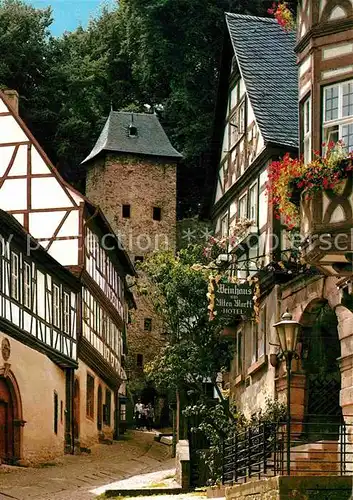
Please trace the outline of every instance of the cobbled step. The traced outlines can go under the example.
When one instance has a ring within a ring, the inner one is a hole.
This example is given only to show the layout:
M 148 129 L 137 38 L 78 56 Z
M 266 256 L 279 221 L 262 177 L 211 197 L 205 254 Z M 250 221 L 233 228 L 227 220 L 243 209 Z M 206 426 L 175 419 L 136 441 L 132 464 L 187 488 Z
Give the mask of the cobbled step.
M 117 489 L 111 490 L 107 489 L 105 492 L 105 496 L 109 498 L 117 496 L 126 497 L 152 496 L 157 495 L 178 495 L 186 492 L 182 487 L 178 488 L 151 488 L 129 489 Z

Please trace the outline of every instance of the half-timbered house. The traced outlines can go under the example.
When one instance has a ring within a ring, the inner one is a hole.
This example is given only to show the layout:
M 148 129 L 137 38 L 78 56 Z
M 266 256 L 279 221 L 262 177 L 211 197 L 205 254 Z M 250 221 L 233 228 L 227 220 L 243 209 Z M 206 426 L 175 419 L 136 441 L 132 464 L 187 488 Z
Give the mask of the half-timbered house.
M 122 363 L 125 346 L 125 326 L 127 319 L 127 299 L 130 295 L 126 282 L 126 275 L 135 273 L 133 266 L 121 243 L 115 235 L 100 209 L 93 204 L 63 180 L 19 116 L 16 92 L 0 93 L 0 208 L 10 213 L 47 252 L 62 265 L 68 267 L 82 282 L 82 300 L 79 306 L 79 316 L 82 322 L 82 335 L 79 341 L 79 364 L 74 383 L 74 429 L 76 445 L 85 447 L 101 438 L 110 440 L 118 430 L 119 416 L 118 391 L 126 377 Z M 65 305 L 61 301 L 58 306 L 60 310 Z
M 304 426 L 306 442 L 302 449 L 307 455 L 306 471 L 311 470 L 309 463 L 319 442 L 326 462 L 351 471 L 350 465 L 342 465 L 339 433 L 324 434 L 328 424 L 336 428 L 352 423 L 353 408 L 352 387 L 353 356 L 352 341 L 352 280 L 341 277 L 352 268 L 351 252 L 336 252 L 318 254 L 318 265 L 310 270 L 286 264 L 286 255 L 293 253 L 293 243 L 289 244 L 286 227 L 273 217 L 272 207 L 267 205 L 264 189 L 268 161 L 286 152 L 294 154 L 298 138 L 299 152 L 306 164 L 319 152 L 325 153 L 327 143 L 341 140 L 348 153 L 353 147 L 353 5 L 351 1 L 305 0 L 299 2 L 296 45 L 293 33 L 282 29 L 274 20 L 227 14 L 227 23 L 235 55 L 232 64 L 225 128 L 213 215 L 218 236 L 228 236 L 233 221 L 245 216 L 254 222 L 252 229 L 257 236 L 257 242 L 247 249 L 252 240 L 241 241 L 242 249 L 238 251 L 236 245 L 228 249 L 230 255 L 236 255 L 233 272 L 243 279 L 250 274 L 259 280 L 259 323 L 234 318 L 233 327 L 227 330 L 234 336 L 236 348 L 229 381 L 232 397 L 240 410 L 250 416 L 263 408 L 266 397 L 285 401 L 290 393 L 290 417 L 298 439 L 302 439 Z M 316 219 L 320 217 L 321 230 L 331 238 L 331 232 L 338 227 L 352 235 L 351 189 L 335 193 L 324 191 L 312 211 L 302 211 L 306 197 L 301 199 L 302 234 L 306 237 Z M 302 326 L 290 380 L 291 392 L 287 392 L 288 374 L 279 356 L 278 341 L 274 325 L 287 309 Z M 245 162 L 253 153 L 249 119 L 253 119 L 258 128 L 260 149 L 252 161 Z M 308 257 L 311 250 L 310 240 L 303 238 L 303 257 L 312 264 Z M 303 466 L 298 457 L 292 457 L 293 463 L 290 467 L 297 471 Z M 328 474 L 323 466 L 320 473 L 316 463 L 315 474 Z M 240 83 L 238 90 L 233 80 L 233 73 Z M 250 111 L 243 116 L 242 105 Z M 225 78 L 223 74 L 223 92 L 225 96 Z M 297 106 L 299 113 L 299 125 L 297 129 Z M 274 153 L 274 143 L 281 148 Z M 297 56 L 297 72 L 294 57 L 295 51 Z
M 236 352 L 230 378 L 231 392 L 239 407 L 251 413 L 264 402 L 266 396 L 274 395 L 273 373 L 268 361 L 270 346 L 269 325 L 275 322 L 275 299 L 273 293 L 277 278 L 271 263 L 286 259 L 287 251 L 286 236 L 268 204 L 266 193 L 267 169 L 270 162 L 280 158 L 288 151 L 296 155 L 298 144 L 297 75 L 294 49 L 296 36 L 286 32 L 272 19 L 232 14 L 226 14 L 228 34 L 225 44 L 216 121 L 216 138 L 218 162 L 214 204 L 212 210 L 216 236 L 226 238 L 232 235 L 238 222 L 242 220 L 252 221 L 249 229 L 229 239 L 228 250 L 232 263 L 232 273 L 241 279 L 256 275 L 261 268 L 261 281 L 260 322 L 236 320 L 231 330 L 236 342 Z
M 0 340 L 1 350 L 0 373 L 0 463 L 20 464 L 49 460 L 64 453 L 72 451 L 73 439 L 73 394 L 74 372 L 78 365 L 77 356 L 77 347 L 80 325 L 77 314 L 81 286 L 79 280 L 45 251 L 24 229 L 15 218 L 0 209 Z

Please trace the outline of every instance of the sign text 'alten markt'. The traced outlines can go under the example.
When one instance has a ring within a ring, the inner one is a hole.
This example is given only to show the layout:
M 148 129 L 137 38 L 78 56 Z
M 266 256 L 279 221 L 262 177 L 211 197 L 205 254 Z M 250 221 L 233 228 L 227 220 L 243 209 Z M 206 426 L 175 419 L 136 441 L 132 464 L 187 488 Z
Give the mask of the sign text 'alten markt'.
M 253 313 L 253 291 L 252 286 L 247 283 L 243 284 L 225 283 L 220 283 L 215 286 L 215 303 L 214 310 L 218 317 L 225 316 L 225 317 L 244 316 L 251 316 Z

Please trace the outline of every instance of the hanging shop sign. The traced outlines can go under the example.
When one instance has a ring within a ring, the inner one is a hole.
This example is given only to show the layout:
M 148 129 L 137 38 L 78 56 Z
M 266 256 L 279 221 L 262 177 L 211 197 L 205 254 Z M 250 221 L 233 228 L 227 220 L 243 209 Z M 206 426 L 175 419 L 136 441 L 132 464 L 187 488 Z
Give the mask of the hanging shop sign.
M 254 304 L 253 297 L 254 293 L 252 284 L 246 283 L 242 284 L 228 283 L 219 283 L 214 285 L 214 314 L 218 317 L 225 317 L 244 316 L 251 317 L 254 313 Z

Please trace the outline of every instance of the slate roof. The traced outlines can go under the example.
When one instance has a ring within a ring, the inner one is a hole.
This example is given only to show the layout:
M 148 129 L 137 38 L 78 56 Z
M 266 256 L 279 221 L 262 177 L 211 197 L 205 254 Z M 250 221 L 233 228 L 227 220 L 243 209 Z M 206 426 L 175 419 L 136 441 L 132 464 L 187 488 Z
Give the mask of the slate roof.
M 283 30 L 275 19 L 227 13 L 226 20 L 231 40 L 240 71 L 244 81 L 250 101 L 252 105 L 258 125 L 265 141 L 287 146 L 298 147 L 298 75 L 294 50 L 295 44 L 295 34 Z
M 111 111 L 103 129 L 94 147 L 91 152 L 82 163 L 89 161 L 103 151 L 149 155 L 176 158 L 181 158 L 182 156 L 171 144 L 165 132 L 156 115 L 143 113 L 119 112 Z M 132 122 L 133 115 L 133 124 L 137 129 L 137 137 L 129 137 L 129 127 Z

